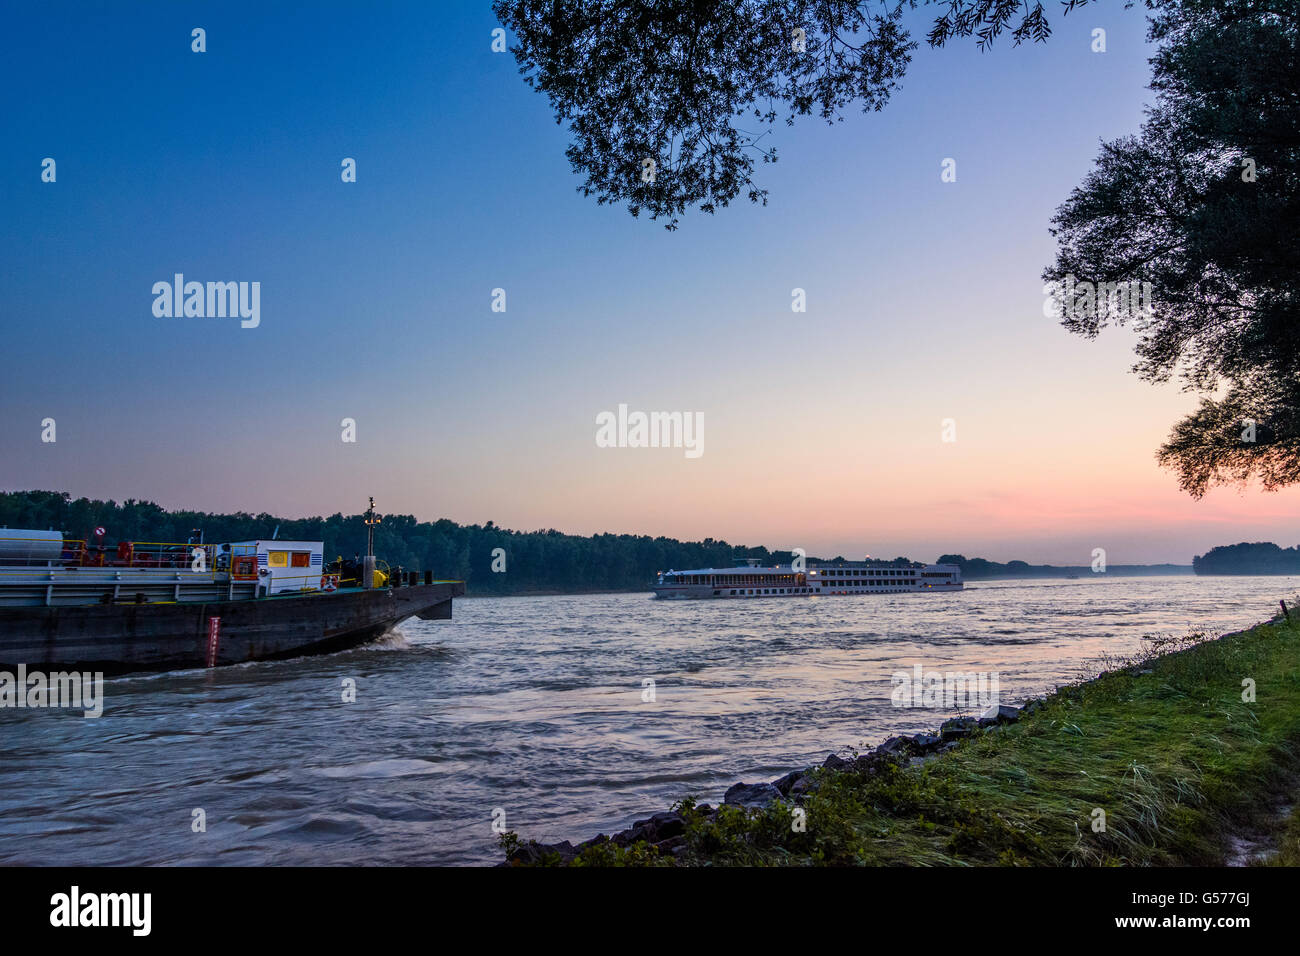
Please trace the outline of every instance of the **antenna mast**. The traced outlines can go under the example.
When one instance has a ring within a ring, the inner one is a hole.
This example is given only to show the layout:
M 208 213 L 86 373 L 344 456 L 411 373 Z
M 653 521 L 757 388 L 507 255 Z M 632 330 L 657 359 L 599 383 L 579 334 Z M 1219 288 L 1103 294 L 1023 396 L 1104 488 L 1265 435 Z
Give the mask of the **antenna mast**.
M 381 517 L 375 513 L 373 496 L 369 497 L 369 506 L 365 516 L 365 522 L 368 532 L 367 557 L 373 557 L 374 527 L 380 523 Z
M 362 578 L 364 588 L 369 589 L 375 587 L 375 561 L 373 549 L 374 533 L 375 526 L 379 524 L 381 519 L 379 515 L 375 513 L 373 495 L 369 499 L 369 506 L 365 516 L 365 523 L 367 527 L 367 553 L 363 562 Z

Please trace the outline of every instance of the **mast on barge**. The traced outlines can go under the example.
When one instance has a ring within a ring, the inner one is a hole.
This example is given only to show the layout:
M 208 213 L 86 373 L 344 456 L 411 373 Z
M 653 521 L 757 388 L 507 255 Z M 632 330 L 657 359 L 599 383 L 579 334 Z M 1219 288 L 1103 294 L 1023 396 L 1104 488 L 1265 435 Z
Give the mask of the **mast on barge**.
M 373 496 L 369 496 L 369 508 L 365 514 L 365 523 L 367 527 L 367 551 L 363 565 L 363 577 L 362 584 L 365 589 L 374 589 L 375 569 L 376 565 L 374 553 L 374 529 L 381 521 L 381 516 L 375 512 Z

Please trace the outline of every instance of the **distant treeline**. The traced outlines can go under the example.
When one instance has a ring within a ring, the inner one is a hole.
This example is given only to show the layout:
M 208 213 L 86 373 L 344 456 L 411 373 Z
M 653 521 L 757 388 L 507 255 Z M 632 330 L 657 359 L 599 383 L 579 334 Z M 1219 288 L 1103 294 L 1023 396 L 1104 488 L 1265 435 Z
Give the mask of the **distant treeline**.
M 1285 549 L 1272 542 L 1249 543 L 1243 542 L 1233 545 L 1215 547 L 1204 555 L 1195 557 L 1193 563 L 1195 573 L 1210 575 L 1235 575 L 1300 574 L 1300 545 Z
M 956 554 L 945 554 L 935 563 L 959 565 L 964 579 L 975 579 L 999 577 L 1045 577 L 1052 578 L 1089 575 L 1094 573 L 1090 565 L 1074 566 L 1032 565 L 1019 560 L 1002 563 L 990 561 L 982 558 L 969 558 Z M 1170 564 L 1151 565 L 1106 565 L 1105 574 L 1116 576 L 1129 576 L 1191 574 L 1191 566 Z
M 466 580 L 468 593 L 497 595 L 548 592 L 647 590 L 659 570 L 733 566 L 747 559 L 757 559 L 762 566 L 791 563 L 793 552 L 734 545 L 710 538 L 697 542 L 622 534 L 572 535 L 553 530 L 523 532 L 497 527 L 494 523 L 463 525 L 446 519 L 423 523 L 408 515 L 385 514 L 375 533 L 375 554 L 394 568 L 434 572 L 437 577 Z M 323 540 L 326 560 L 365 553 L 366 531 L 363 514 L 291 519 L 265 514 L 217 514 L 195 511 L 169 511 L 151 502 L 129 499 L 122 502 L 93 500 L 56 491 L 0 492 L 0 527 L 61 531 L 70 538 L 91 539 L 96 526 L 106 529 L 105 544 L 113 548 L 120 541 L 185 543 L 198 530 L 208 543 L 267 538 L 276 533 L 281 540 Z M 958 564 L 966 578 L 1011 577 L 1058 577 L 1091 573 L 1089 567 L 1032 566 L 1020 560 L 1003 563 L 951 554 L 940 557 L 938 563 Z M 1186 565 L 1110 566 L 1108 573 L 1117 575 L 1190 573 Z M 827 559 L 807 556 L 808 563 L 844 562 L 843 556 Z M 906 557 L 873 562 L 899 566 L 910 563 Z M 1240 545 L 1236 548 L 1272 547 L 1276 545 Z M 1206 573 L 1260 573 L 1215 571 Z

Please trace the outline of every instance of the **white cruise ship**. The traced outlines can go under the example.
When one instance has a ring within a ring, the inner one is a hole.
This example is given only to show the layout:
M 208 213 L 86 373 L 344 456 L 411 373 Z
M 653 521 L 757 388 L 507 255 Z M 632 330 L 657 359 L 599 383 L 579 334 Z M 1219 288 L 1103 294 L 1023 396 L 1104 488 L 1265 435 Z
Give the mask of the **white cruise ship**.
M 721 569 L 710 568 L 659 573 L 653 589 L 658 598 L 680 599 L 781 597 L 916 592 L 948 592 L 963 589 L 960 568 L 954 565 L 912 563 L 904 566 L 870 561 L 809 564 L 801 571 L 790 566 L 760 567 L 752 558 L 746 565 Z

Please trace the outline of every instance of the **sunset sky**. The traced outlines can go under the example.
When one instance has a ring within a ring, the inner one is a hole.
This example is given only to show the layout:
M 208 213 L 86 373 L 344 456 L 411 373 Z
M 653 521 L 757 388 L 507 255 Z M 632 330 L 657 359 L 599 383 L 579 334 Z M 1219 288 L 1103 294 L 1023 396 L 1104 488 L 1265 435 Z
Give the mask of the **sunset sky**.
M 658 534 L 839 554 L 932 559 L 945 552 L 1083 565 L 1103 546 L 1111 563 L 1188 562 L 1214 545 L 1246 540 L 1300 541 L 1300 492 L 1218 491 L 1193 502 L 1154 461 L 1154 451 L 1194 397 L 1134 377 L 1131 332 L 1080 340 L 1044 316 L 1041 271 L 1053 256 L 1049 216 L 1090 169 L 1099 140 L 1136 132 L 1149 97 L 1144 13 L 1115 0 L 1059 16 L 1049 43 L 980 53 L 971 41 L 916 52 L 902 88 L 880 114 L 852 113 L 834 128 L 808 118 L 772 133 L 781 161 L 757 170 L 770 204 L 686 214 L 677 232 L 579 196 L 549 104 L 522 83 L 511 56 L 491 53 L 491 4 L 308 5 L 142 3 L 87 11 L 80 3 L 9 11 L 0 74 L 8 101 L 0 116 L 0 286 L 5 342 L 0 400 L 0 489 L 63 489 L 77 496 L 151 499 L 164 506 L 301 516 L 360 511 L 373 494 L 381 510 L 530 529 Z M 189 279 L 261 282 L 261 326 L 242 330 L 237 319 L 155 318 L 151 286 L 179 272 Z M 704 455 L 689 460 L 680 449 L 597 448 L 595 417 L 618 407 L 703 413 Z M 207 29 L 207 53 L 190 52 L 190 30 Z M 357 159 L 357 183 L 340 182 L 342 158 Z M 1107 29 L 1107 53 L 1090 52 L 1093 28 Z M 41 183 L 42 158 L 57 159 L 57 182 Z M 340 441 L 342 418 L 356 419 L 358 442 Z M 957 159 L 957 183 L 940 182 L 944 158 Z M 43 418 L 57 420 L 57 443 L 41 443 Z M 793 288 L 807 290 L 807 313 L 791 312 Z M 507 312 L 490 311 L 496 287 L 506 289 Z M 940 441 L 944 418 L 955 419 L 957 441 Z

